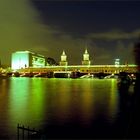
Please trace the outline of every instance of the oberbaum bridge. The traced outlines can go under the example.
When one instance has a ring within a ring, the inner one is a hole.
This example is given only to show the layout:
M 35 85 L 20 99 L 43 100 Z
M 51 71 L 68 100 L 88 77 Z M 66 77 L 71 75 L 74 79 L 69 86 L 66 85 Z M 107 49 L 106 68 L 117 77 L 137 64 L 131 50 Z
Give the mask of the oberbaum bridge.
M 121 72 L 136 73 L 137 69 L 136 65 L 130 65 L 128 64 L 124 65 L 120 65 L 119 59 L 116 59 L 114 65 L 91 65 L 91 63 L 88 51 L 85 49 L 83 56 L 82 64 L 80 65 L 68 65 L 67 56 L 65 53 L 65 51 L 62 52 L 61 59 L 59 63 L 59 65 L 55 66 L 57 65 L 52 66 L 48 65 L 46 57 L 43 56 L 29 51 L 19 51 L 12 53 L 12 57 L 11 66 L 13 70 L 18 72 L 21 73 L 48 73 L 50 72 L 55 73 L 59 73 L 63 72 L 67 73 L 78 72 L 86 74 L 94 74 L 98 73 L 113 74 L 117 74 Z

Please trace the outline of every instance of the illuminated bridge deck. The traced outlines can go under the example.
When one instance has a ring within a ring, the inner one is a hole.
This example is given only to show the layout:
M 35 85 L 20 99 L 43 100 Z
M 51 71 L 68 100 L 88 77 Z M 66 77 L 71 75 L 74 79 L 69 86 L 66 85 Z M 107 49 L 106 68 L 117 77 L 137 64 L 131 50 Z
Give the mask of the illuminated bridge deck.
M 87 65 L 89 66 L 81 65 L 70 65 L 68 66 L 54 66 L 38 67 L 32 67 L 19 69 L 16 71 L 23 72 L 38 72 L 42 73 L 49 72 L 61 71 L 65 71 L 78 72 L 76 71 L 83 73 L 97 73 L 101 72 L 106 73 L 118 73 L 124 71 L 130 73 L 136 73 L 137 71 L 137 66 L 135 65 L 120 65 L 117 67 L 114 65 Z

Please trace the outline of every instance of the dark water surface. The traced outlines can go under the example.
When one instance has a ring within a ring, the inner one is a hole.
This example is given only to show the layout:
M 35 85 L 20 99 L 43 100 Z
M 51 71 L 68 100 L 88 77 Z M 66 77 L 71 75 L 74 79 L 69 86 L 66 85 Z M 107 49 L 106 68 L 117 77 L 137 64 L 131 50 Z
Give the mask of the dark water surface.
M 0 79 L 0 138 L 7 139 L 13 139 L 17 138 L 17 124 L 19 123 L 32 128 L 41 129 L 44 134 L 44 138 L 124 138 L 127 134 L 127 129 L 129 126 L 130 109 L 126 110 L 120 109 L 120 95 L 117 88 L 117 84 L 115 79 L 59 79 L 51 78 L 53 79 L 41 78 L 23 78 L 25 77 L 18 78 L 14 77 L 12 78 L 4 79 Z

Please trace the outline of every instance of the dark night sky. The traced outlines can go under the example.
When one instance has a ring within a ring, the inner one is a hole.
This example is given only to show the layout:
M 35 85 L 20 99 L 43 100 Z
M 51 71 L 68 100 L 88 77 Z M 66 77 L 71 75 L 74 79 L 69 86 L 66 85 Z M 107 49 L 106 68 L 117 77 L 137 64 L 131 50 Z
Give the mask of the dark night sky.
M 1 20 L 0 25 L 0 47 L 0 58 L 3 64 L 10 64 L 11 53 L 15 51 L 27 50 L 41 54 L 46 55 L 44 56 L 52 57 L 58 61 L 60 61 L 60 55 L 64 49 L 68 57 L 69 64 L 81 64 L 82 55 L 86 47 L 89 52 L 92 64 L 114 64 L 114 58 L 120 58 L 122 65 L 126 60 L 129 63 L 133 63 L 133 49 L 134 43 L 138 40 L 140 32 L 140 1 L 128 0 L 130 1 L 124 1 L 112 0 L 108 1 L 102 0 L 86 1 L 82 0 L 74 1 L 62 1 L 54 0 L 56 1 L 40 0 L 0 0 L 0 16 Z
M 139 28 L 140 22 L 137 18 L 139 18 L 138 12 L 139 14 L 140 12 L 139 8 L 140 4 L 139 2 L 135 2 L 129 1 L 130 2 L 123 1 L 125 2 L 103 1 L 79 1 L 75 2 L 73 1 L 65 2 L 67 1 L 55 2 L 47 2 L 44 0 L 32 0 L 36 8 L 37 8 L 41 15 L 44 22 L 45 23 L 53 27 L 54 26 L 55 28 L 55 26 L 59 28 L 63 31 L 74 36 L 78 36 L 85 35 L 91 33 L 98 32 L 102 32 L 114 29 L 121 29 L 127 31 L 132 31 L 137 28 Z

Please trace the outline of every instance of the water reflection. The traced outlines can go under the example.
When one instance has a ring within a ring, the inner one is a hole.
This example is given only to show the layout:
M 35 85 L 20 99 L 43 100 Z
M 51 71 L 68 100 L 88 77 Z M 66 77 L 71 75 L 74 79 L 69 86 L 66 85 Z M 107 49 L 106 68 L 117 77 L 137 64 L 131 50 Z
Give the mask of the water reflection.
M 1 81 L 0 90 L 0 113 L 3 115 L 0 115 L 0 122 L 1 126 L 0 129 L 9 130 L 7 133 L 11 135 L 16 133 L 16 126 L 18 122 L 27 126 L 34 127 L 38 129 L 42 129 L 47 130 L 47 136 L 51 138 L 51 134 L 56 134 L 63 135 L 63 133 L 58 130 L 66 131 L 71 131 L 71 135 L 74 134 L 81 135 L 79 132 L 73 132 L 77 129 L 85 131 L 85 129 L 90 130 L 95 123 L 94 127 L 99 126 L 105 129 L 106 125 L 103 124 L 102 121 L 106 124 L 113 123 L 117 115 L 118 111 L 118 100 L 117 89 L 115 80 L 105 79 L 60 79 L 30 78 L 20 78 L 10 78 L 9 80 Z M 8 124 L 3 126 L 2 124 Z
M 6 137 L 7 137 L 7 133 L 8 123 L 7 121 L 8 117 L 8 104 L 7 104 L 9 97 L 9 81 L 8 81 L 5 79 L 0 79 L 0 133 L 1 131 L 0 136 L 1 138 Z
M 45 106 L 44 105 L 44 100 L 43 95 L 45 91 L 45 86 L 44 86 L 44 90 L 40 85 L 44 85 L 44 80 L 39 80 L 38 78 L 37 82 L 35 79 L 25 78 L 11 78 L 10 81 L 10 88 L 9 93 L 10 91 L 9 101 L 7 102 L 8 106 L 8 121 L 7 119 L 9 126 L 8 125 L 9 132 L 7 133 L 12 133 L 13 137 L 16 135 L 16 126 L 18 123 L 23 124 L 26 126 L 30 126 L 32 127 L 39 128 L 41 123 L 43 120 L 45 116 L 44 115 Z
M 111 120 L 110 118 L 110 122 L 114 122 L 116 118 L 118 111 L 119 107 L 118 109 L 119 99 L 118 101 L 119 97 L 118 94 L 115 92 L 113 91 L 117 91 L 117 83 L 115 79 L 111 79 L 110 93 L 109 106 L 109 111 L 108 115 L 109 113 Z

